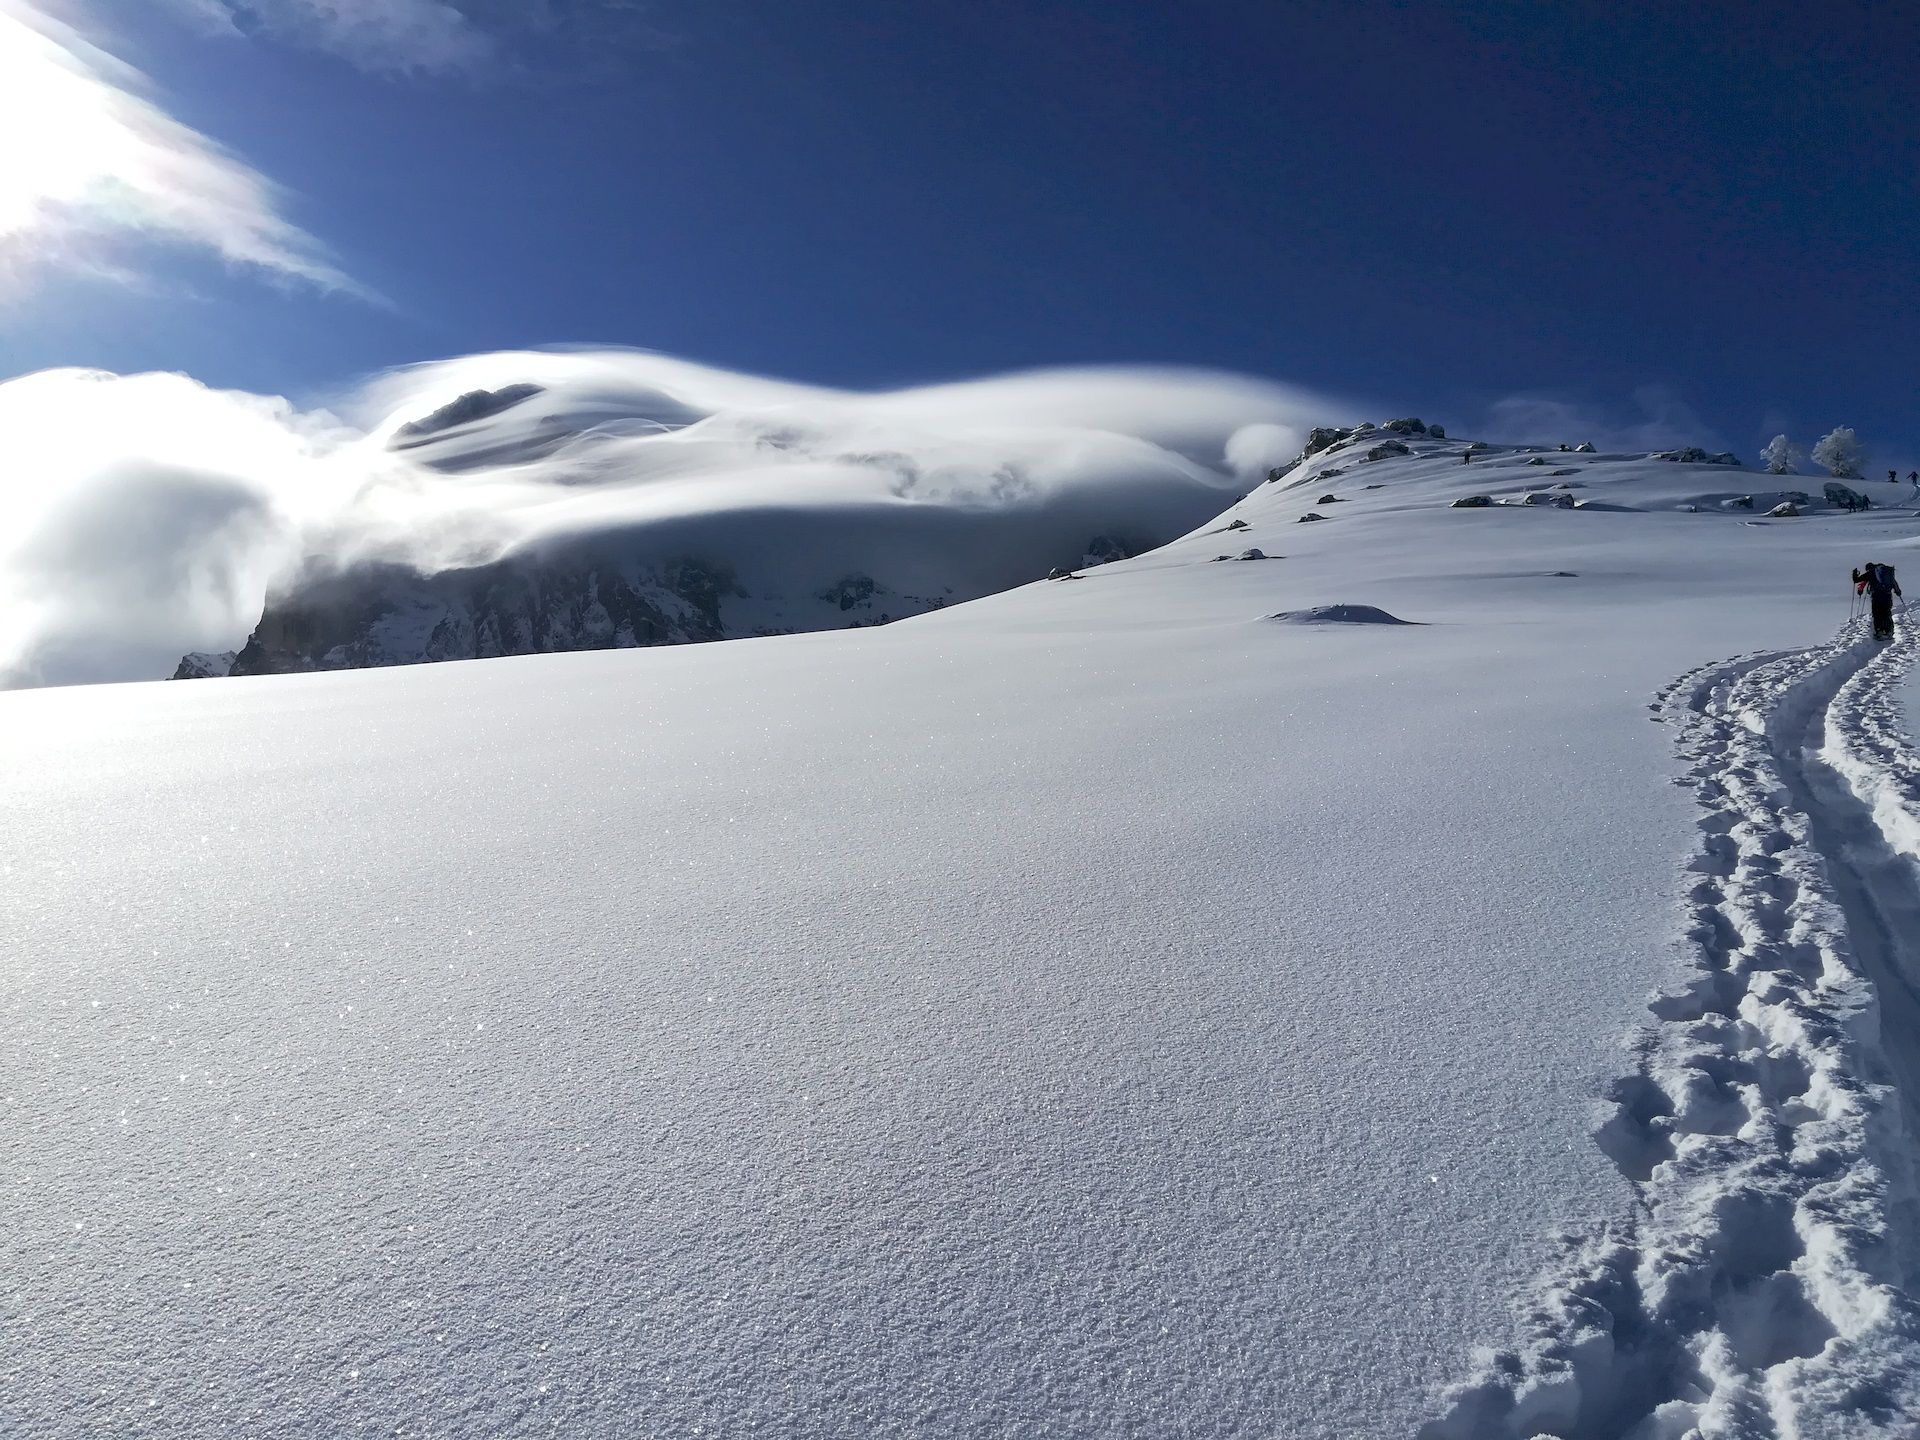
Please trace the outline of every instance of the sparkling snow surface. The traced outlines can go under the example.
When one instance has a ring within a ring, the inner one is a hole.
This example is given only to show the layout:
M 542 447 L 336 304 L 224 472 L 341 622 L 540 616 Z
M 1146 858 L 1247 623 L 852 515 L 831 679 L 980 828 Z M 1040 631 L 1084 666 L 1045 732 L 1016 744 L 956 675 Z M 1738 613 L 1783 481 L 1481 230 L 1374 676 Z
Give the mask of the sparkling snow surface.
M 1847 570 L 1864 540 L 1899 564 L 1915 522 L 1883 512 L 1759 523 L 1711 506 L 1765 476 L 1580 455 L 1586 497 L 1640 509 L 1446 508 L 1456 494 L 1520 495 L 1547 483 L 1517 455 L 1442 447 L 1258 491 L 1214 526 L 1157 553 L 876 631 L 380 671 L 0 694 L 0 952 L 5 958 L 0 1186 L 0 1428 L 10 1435 L 1143 1435 L 1408 1436 L 1479 1345 L 1510 1340 L 1514 1302 L 1551 1258 L 1553 1232 L 1629 1214 L 1633 1189 L 1591 1136 L 1650 989 L 1673 985 L 1696 807 L 1649 701 L 1681 671 L 1742 652 L 1822 641 L 1847 617 Z M 1416 625 L 1279 626 L 1261 617 L 1325 604 L 1372 604 Z M 1210 564 L 1256 543 L 1275 563 Z

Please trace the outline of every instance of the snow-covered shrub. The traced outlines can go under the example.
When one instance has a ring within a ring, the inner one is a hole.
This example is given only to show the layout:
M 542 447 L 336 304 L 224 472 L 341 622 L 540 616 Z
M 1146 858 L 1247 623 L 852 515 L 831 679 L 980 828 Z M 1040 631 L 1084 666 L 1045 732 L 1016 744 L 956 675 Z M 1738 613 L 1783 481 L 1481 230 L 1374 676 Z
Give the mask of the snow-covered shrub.
M 1767 473 L 1776 475 L 1793 473 L 1796 465 L 1803 454 L 1801 447 L 1795 445 L 1785 433 L 1774 436 L 1760 452 L 1761 457 L 1765 463 Z
M 1852 427 L 1837 427 L 1822 438 L 1813 449 L 1810 458 L 1837 479 L 1861 478 L 1865 453 Z

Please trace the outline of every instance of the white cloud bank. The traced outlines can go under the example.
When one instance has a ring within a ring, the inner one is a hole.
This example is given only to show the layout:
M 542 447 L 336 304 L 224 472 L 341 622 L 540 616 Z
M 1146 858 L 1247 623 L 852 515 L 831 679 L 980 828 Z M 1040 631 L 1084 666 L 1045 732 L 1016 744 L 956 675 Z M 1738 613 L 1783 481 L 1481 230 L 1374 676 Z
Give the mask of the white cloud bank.
M 127 277 L 133 273 L 122 252 L 129 243 L 156 241 L 211 251 L 231 264 L 331 289 L 364 293 L 332 264 L 319 241 L 281 215 L 281 193 L 266 179 L 212 140 L 175 120 L 150 98 L 147 79 L 29 0 L 0 0 L 0 132 L 10 138 L 0 149 L 0 302 L 23 294 L 48 267 Z
M 503 353 L 418 367 L 376 379 L 339 408 L 354 424 L 267 397 L 211 390 L 183 376 L 49 371 L 0 384 L 0 687 L 168 675 L 183 651 L 238 647 L 258 619 L 267 591 L 295 574 L 377 556 L 431 570 L 557 546 L 611 542 L 627 554 L 711 551 L 777 578 L 780 564 L 834 564 L 839 553 L 888 556 L 977 582 L 1026 576 L 1040 547 L 1114 528 L 1162 541 L 1216 514 L 1317 423 L 1351 417 L 1352 407 L 1280 385 L 1206 371 L 1117 368 L 1047 371 L 875 394 L 836 391 L 729 373 L 640 352 Z M 408 450 L 387 448 L 397 430 L 470 390 L 525 383 L 543 387 L 532 399 Z

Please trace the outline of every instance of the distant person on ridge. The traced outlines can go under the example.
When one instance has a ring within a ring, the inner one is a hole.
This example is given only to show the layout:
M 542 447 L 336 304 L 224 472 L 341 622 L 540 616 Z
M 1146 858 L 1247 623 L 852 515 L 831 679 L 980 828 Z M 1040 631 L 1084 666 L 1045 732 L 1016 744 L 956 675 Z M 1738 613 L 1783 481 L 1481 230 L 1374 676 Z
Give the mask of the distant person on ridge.
M 1894 632 L 1892 610 L 1893 597 L 1902 595 L 1893 567 L 1879 562 L 1869 562 L 1851 573 L 1857 593 L 1866 593 L 1870 596 L 1871 612 L 1875 638 L 1881 640 L 1892 640 Z

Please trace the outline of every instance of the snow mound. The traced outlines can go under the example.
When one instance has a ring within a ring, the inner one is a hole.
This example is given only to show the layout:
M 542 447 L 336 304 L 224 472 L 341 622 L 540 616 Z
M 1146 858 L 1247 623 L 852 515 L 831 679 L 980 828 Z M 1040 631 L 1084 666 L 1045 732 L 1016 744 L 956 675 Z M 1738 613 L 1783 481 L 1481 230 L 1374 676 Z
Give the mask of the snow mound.
M 1409 625 L 1422 623 L 1404 620 L 1384 610 L 1371 606 L 1351 604 L 1327 604 L 1294 611 L 1279 612 L 1266 618 L 1285 624 L 1308 625 L 1349 624 L 1354 625 Z

